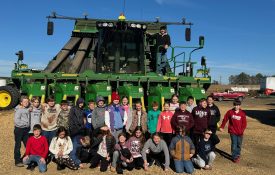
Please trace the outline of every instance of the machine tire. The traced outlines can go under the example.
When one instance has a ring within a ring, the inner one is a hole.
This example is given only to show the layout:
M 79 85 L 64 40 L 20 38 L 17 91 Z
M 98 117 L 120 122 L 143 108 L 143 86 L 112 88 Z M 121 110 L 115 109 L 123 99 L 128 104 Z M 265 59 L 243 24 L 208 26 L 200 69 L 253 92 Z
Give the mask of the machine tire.
M 218 97 L 218 99 L 217 97 L 218 101 L 223 101 L 223 97 Z
M 9 86 L 1 86 L 0 89 L 0 110 L 8 110 L 14 108 L 18 103 L 20 96 L 20 94 L 16 88 Z

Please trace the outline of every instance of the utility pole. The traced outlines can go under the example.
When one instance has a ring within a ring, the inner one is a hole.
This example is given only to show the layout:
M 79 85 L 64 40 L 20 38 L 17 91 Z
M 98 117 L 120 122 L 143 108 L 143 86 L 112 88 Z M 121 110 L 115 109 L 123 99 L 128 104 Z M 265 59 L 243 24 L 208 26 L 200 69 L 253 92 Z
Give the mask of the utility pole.
M 221 85 L 222 83 L 221 82 L 222 76 L 220 76 L 219 84 Z

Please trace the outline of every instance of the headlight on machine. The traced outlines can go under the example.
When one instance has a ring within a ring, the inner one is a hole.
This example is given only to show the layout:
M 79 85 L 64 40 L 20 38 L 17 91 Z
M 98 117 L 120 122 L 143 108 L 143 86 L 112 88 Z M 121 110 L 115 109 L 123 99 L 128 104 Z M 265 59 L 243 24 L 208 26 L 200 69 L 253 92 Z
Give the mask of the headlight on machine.
M 141 28 L 141 24 L 136 24 L 136 28 L 140 29 Z
M 110 27 L 110 28 L 114 27 L 114 23 L 112 22 L 97 22 L 97 27 L 101 28 L 102 27 Z
M 97 27 L 102 27 L 102 23 L 100 22 L 98 22 L 97 25 Z
M 173 87 L 171 90 L 170 88 L 170 93 L 173 93 L 174 95 L 175 91 Z
M 144 30 L 148 28 L 147 27 L 146 25 L 142 25 L 142 29 Z
M 102 25 L 103 27 L 107 27 L 108 25 L 107 21 L 106 23 L 105 21 Z
M 132 23 L 130 26 L 130 27 L 135 28 L 136 28 L 136 24 Z
M 79 86 L 75 86 L 74 89 L 74 91 L 78 91 L 79 90 Z

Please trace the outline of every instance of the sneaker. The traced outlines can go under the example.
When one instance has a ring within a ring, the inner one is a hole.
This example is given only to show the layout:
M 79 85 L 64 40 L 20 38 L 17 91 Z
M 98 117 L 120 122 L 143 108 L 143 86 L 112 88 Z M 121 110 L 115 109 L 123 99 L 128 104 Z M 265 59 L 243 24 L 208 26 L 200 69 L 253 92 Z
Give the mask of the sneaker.
M 207 165 L 202 169 L 207 170 L 212 170 L 212 167 L 208 165 Z
M 33 162 L 31 165 L 30 163 L 26 169 L 32 171 L 34 171 L 35 167 L 35 164 Z
M 123 174 L 123 170 L 119 165 L 116 169 L 117 174 Z
M 163 164 L 159 161 L 156 160 L 154 164 L 158 167 L 160 167 L 164 170 L 165 167 L 164 164 Z
M 110 171 L 114 173 L 116 172 L 116 168 L 112 166 L 111 165 Z
M 155 160 L 153 160 L 147 163 L 148 167 L 153 166 L 151 165 L 155 164 Z
M 46 161 L 45 159 L 47 166 L 52 160 L 52 156 L 50 155 L 48 155 L 46 159 Z
M 240 156 L 239 156 L 232 161 L 235 163 L 239 163 L 240 161 Z
M 155 165 L 159 167 L 161 166 L 161 163 L 159 161 L 155 161 L 154 164 Z
M 24 167 L 24 164 L 20 162 L 18 163 L 16 163 L 15 166 L 20 167 Z

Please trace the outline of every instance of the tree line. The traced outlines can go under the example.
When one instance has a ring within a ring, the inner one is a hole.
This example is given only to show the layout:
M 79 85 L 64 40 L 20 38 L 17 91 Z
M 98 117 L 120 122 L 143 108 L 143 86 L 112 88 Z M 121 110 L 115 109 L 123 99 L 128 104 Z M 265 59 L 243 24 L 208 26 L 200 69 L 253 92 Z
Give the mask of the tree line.
M 242 85 L 259 85 L 267 76 L 260 73 L 258 73 L 255 75 L 250 75 L 243 72 L 241 72 L 241 73 L 237 75 L 233 75 L 229 76 L 229 84 Z M 214 79 L 212 84 L 220 84 L 219 81 L 215 80 Z M 275 77 L 275 75 L 271 76 L 274 77 Z
M 230 84 L 243 85 L 256 85 L 260 84 L 263 80 L 264 79 L 268 76 L 264 75 L 260 74 L 262 73 L 258 73 L 255 75 L 250 75 L 243 72 L 238 75 L 233 75 L 229 76 L 229 82 Z M 275 77 L 275 75 L 272 76 Z

